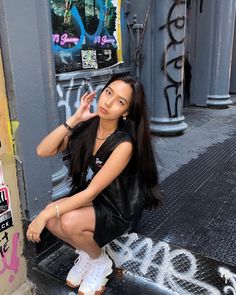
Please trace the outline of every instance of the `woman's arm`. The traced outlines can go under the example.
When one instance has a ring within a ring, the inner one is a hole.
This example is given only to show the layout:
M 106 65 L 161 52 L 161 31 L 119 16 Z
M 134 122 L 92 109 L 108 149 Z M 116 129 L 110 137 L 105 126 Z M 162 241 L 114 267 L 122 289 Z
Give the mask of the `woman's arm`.
M 36 150 L 38 156 L 43 157 L 48 157 L 56 155 L 59 152 L 64 152 L 67 147 L 68 142 L 69 138 L 69 132 L 66 127 L 62 124 L 61 124 L 44 138 L 37 147 Z M 72 116 L 65 122 L 72 128 L 74 127 L 81 122 L 76 116 Z
M 123 142 L 117 146 L 103 166 L 100 170 L 94 177 L 86 189 L 60 202 L 60 204 L 44 209 L 32 222 L 29 226 L 27 233 L 28 236 L 29 233 L 33 234 L 35 242 L 40 240 L 39 236 L 45 225 L 48 220 L 55 217 L 58 217 L 66 213 L 76 209 L 80 208 L 89 203 L 105 188 L 122 172 L 127 165 L 132 155 L 133 148 L 132 143 L 128 142 Z
M 69 138 L 67 128 L 63 125 L 61 125 L 54 130 L 45 137 L 36 148 L 37 155 L 41 157 L 48 157 L 56 155 L 58 152 L 62 152 L 66 150 Z M 81 122 L 89 119 L 97 115 L 94 113 L 90 113 L 90 107 L 91 103 L 95 96 L 95 92 L 90 93 L 85 93 L 81 98 L 80 106 L 77 110 L 74 115 L 69 118 L 66 122 L 72 129 Z

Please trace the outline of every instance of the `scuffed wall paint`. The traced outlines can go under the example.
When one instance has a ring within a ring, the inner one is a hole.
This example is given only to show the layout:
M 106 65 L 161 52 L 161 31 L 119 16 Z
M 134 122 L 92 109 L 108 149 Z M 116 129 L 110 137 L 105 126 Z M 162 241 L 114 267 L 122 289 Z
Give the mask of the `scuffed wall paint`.
M 9 116 L 5 85 L 3 69 L 1 57 L 1 51 L 0 53 L 0 134 L 0 167 L 1 165 L 0 174 L 0 189 L 1 193 L 0 210 L 0 286 L 0 295 L 9 295 L 19 288 L 19 287 L 26 279 L 26 264 L 23 255 L 23 237 L 21 217 L 20 202 L 17 181 L 15 161 L 12 131 L 12 126 L 14 126 L 14 132 L 16 132 L 19 124 L 16 120 L 11 124 Z

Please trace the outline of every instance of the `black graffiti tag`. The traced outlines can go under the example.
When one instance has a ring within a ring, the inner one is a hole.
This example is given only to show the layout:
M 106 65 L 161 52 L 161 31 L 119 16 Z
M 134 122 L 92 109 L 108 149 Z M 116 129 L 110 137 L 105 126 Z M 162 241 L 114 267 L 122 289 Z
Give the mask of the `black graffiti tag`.
M 8 243 L 9 241 L 8 234 L 9 233 L 5 232 L 3 237 L 0 240 L 0 253 L 3 258 L 5 255 L 5 254 L 9 248 Z
M 168 34 L 170 41 L 167 46 L 163 53 L 162 60 L 162 70 L 166 76 L 168 81 L 168 85 L 163 90 L 167 105 L 168 112 L 169 118 L 175 118 L 179 116 L 178 109 L 179 101 L 182 101 L 181 87 L 183 83 L 183 75 L 178 72 L 183 71 L 184 63 L 184 56 L 181 52 L 180 44 L 181 45 L 185 42 L 185 28 L 186 20 L 185 16 L 173 16 L 177 14 L 177 9 L 183 11 L 179 9 L 182 5 L 186 6 L 186 0 L 175 0 L 168 13 L 167 23 L 159 28 L 160 30 L 167 29 Z M 174 97 L 174 112 L 171 108 L 171 97 Z M 168 60 L 170 53 L 170 51 L 175 57 L 169 60 Z M 183 10 L 185 12 L 185 6 Z

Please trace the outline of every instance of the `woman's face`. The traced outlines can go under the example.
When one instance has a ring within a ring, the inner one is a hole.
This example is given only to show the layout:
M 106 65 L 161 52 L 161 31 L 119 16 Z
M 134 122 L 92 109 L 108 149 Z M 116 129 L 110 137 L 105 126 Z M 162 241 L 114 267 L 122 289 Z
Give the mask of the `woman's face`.
M 97 110 L 99 118 L 114 120 L 118 119 L 122 116 L 127 116 L 128 114 L 128 110 L 131 103 L 132 97 L 132 93 L 133 91 L 130 85 L 121 80 L 116 80 L 109 84 L 100 95 L 98 103 L 98 110 Z

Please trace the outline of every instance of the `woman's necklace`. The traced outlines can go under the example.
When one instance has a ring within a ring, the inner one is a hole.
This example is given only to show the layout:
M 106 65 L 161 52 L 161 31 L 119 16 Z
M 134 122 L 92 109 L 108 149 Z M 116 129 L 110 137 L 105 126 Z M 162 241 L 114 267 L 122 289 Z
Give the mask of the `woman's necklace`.
M 115 130 L 111 133 L 110 133 L 106 136 L 102 138 L 97 135 L 96 134 L 96 139 L 101 140 L 101 141 L 105 140 L 111 135 L 115 132 Z M 99 133 L 100 129 L 98 126 L 98 131 Z
M 101 140 L 105 140 L 112 134 L 109 134 L 109 135 L 103 138 L 101 138 L 97 136 L 96 135 L 96 139 L 100 140 L 103 141 Z

